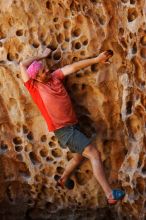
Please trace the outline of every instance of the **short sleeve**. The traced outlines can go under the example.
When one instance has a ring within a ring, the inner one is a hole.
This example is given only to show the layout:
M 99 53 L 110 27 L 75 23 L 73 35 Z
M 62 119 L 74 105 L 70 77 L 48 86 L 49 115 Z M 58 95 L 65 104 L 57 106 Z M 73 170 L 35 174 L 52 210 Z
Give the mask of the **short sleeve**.
M 34 89 L 34 81 L 31 77 L 28 81 L 24 82 L 24 86 L 30 91 Z
M 65 76 L 64 75 L 61 69 L 58 69 L 53 72 L 52 73 L 52 77 L 60 80 L 63 80 Z

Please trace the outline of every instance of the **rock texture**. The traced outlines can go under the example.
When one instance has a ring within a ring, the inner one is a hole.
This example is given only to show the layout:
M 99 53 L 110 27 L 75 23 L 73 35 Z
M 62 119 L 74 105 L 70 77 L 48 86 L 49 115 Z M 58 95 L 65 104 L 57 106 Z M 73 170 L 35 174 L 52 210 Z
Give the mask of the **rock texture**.
M 93 176 L 92 170 L 89 161 L 85 161 L 74 173 L 71 177 L 75 184 L 74 189 L 70 191 L 60 189 L 56 187 L 55 175 L 61 175 L 72 154 L 68 149 L 62 150 L 59 146 L 58 141 L 53 133 L 48 133 L 47 126 L 39 111 L 24 86 L 21 77 L 19 66 L 21 60 L 41 53 L 47 45 L 53 50 L 52 55 L 47 59 L 47 63 L 51 70 L 93 56 L 106 49 L 111 49 L 115 52 L 110 65 L 97 64 L 79 71 L 66 78 L 64 83 L 71 97 L 80 122 L 81 128 L 89 137 L 93 138 L 93 143 L 97 146 L 101 153 L 107 177 L 113 187 L 123 187 L 128 195 L 126 204 L 120 204 L 111 209 L 105 208 L 99 218 L 104 219 L 145 219 L 146 211 L 146 118 L 146 37 L 145 19 L 146 2 L 142 0 L 64 0 L 6 0 L 0 0 L 0 7 L 0 186 L 0 214 L 2 219 L 32 219 L 99 219 L 98 212 L 79 212 L 74 210 L 107 207 L 105 197 L 100 187 Z M 61 208 L 65 211 L 60 212 Z

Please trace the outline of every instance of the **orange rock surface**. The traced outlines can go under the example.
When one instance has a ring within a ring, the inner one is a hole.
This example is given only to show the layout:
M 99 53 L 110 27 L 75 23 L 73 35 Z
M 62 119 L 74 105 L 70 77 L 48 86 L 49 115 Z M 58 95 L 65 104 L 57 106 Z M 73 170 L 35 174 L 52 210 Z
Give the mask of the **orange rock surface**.
M 146 5 L 145 0 L 64 0 L 37 0 L 0 0 L 0 7 L 0 181 L 1 185 L 0 192 L 0 215 L 7 220 L 12 219 L 62 219 L 59 214 L 51 218 L 51 213 L 57 213 L 61 209 L 70 207 L 72 211 L 76 208 L 85 209 L 107 207 L 105 196 L 99 185 L 94 178 L 89 161 L 85 161 L 74 173 L 71 177 L 75 184 L 74 189 L 70 191 L 56 187 L 55 175 L 61 175 L 72 155 L 69 149 L 61 149 L 53 132 L 48 132 L 46 124 L 40 113 L 23 84 L 20 72 L 19 64 L 22 60 L 42 53 L 45 47 L 51 48 L 53 52 L 47 59 L 47 64 L 52 71 L 57 68 L 86 58 L 93 57 L 107 49 L 111 49 L 114 53 L 111 64 L 97 64 L 81 70 L 67 77 L 64 82 L 66 88 L 70 95 L 82 129 L 93 141 L 101 153 L 106 175 L 112 187 L 123 187 L 127 194 L 127 203 L 118 205 L 110 210 L 112 214 L 117 213 L 115 219 L 144 219 L 146 212 L 146 201 L 145 197 L 146 189 L 146 69 L 146 19 L 145 15 Z M 93 216 L 88 215 L 90 220 L 99 215 L 93 212 Z M 105 216 L 109 216 L 109 210 L 105 210 Z M 78 219 L 79 215 L 74 213 L 74 219 Z M 81 214 L 80 219 L 86 219 Z

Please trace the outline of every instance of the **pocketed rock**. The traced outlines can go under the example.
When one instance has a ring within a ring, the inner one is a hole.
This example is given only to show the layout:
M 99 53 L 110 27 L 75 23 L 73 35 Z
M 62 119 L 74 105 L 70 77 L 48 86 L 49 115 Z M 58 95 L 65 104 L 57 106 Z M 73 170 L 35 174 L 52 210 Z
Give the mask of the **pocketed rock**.
M 3 220 L 38 219 L 82 219 L 144 219 L 146 212 L 145 192 L 146 188 L 145 180 L 146 176 L 146 104 L 146 41 L 145 16 L 146 4 L 144 0 L 113 0 L 109 1 L 103 0 L 74 0 L 70 1 L 56 0 L 35 1 L 25 0 L 11 0 L 7 1 L 1 0 L 0 5 L 0 137 L 0 181 L 1 185 L 0 192 L 0 214 Z M 65 86 L 71 97 L 75 109 L 77 113 L 82 131 L 91 138 L 101 153 L 106 175 L 112 187 L 123 187 L 127 194 L 127 204 L 118 204 L 115 208 L 106 208 L 107 204 L 103 191 L 93 176 L 91 164 L 86 160 L 71 177 L 75 183 L 73 190 L 61 189 L 56 186 L 55 175 L 61 175 L 72 155 L 68 148 L 64 149 L 60 148 L 58 141 L 53 132 L 48 132 L 46 124 L 40 113 L 23 84 L 20 71 L 19 64 L 22 60 L 42 53 L 45 47 L 51 48 L 52 52 L 51 56 L 47 58 L 47 63 L 51 71 L 68 64 L 87 58 L 94 57 L 102 51 L 110 49 L 114 52 L 111 65 L 103 64 L 96 64 L 81 70 L 67 77 L 64 81 Z M 70 213 L 66 212 L 69 207 Z

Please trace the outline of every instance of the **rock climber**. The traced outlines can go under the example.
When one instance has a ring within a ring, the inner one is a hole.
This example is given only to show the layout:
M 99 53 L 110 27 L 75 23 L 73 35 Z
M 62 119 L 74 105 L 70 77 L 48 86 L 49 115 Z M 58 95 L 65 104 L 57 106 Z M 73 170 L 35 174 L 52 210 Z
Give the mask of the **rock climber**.
M 60 186 L 67 186 L 67 182 L 70 176 L 75 169 L 81 162 L 85 158 L 89 159 L 91 163 L 94 175 L 97 180 L 101 186 L 107 198 L 108 204 L 116 204 L 118 201 L 123 199 L 125 195 L 124 191 L 120 189 L 112 189 L 109 184 L 105 176 L 104 170 L 98 149 L 92 144 L 90 139 L 83 133 L 81 132 L 78 124 L 78 120 L 72 105 L 71 100 L 63 84 L 63 79 L 70 74 L 74 73 L 85 67 L 98 63 L 102 63 L 104 64 L 109 62 L 109 58 L 113 55 L 113 51 L 109 50 L 105 51 L 101 53 L 97 56 L 93 58 L 88 58 L 63 67 L 56 70 L 52 72 L 47 68 L 43 59 L 49 56 L 51 52 L 50 48 L 46 48 L 43 53 L 39 56 L 28 59 L 20 62 L 20 67 L 22 78 L 25 86 L 28 90 L 33 99 L 46 121 L 49 131 L 54 132 L 56 137 L 57 137 L 61 147 L 64 148 L 68 147 L 73 154 L 73 158 L 69 161 L 61 177 L 57 181 Z

